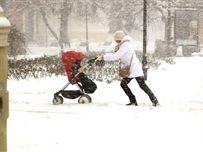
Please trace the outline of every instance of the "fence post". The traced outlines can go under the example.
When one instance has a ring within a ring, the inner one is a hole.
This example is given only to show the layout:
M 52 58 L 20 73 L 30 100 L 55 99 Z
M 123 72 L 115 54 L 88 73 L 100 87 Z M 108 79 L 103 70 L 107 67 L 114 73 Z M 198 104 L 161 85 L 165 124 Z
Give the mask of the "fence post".
M 7 152 L 7 120 L 9 113 L 9 104 L 7 86 L 7 73 L 8 69 L 7 50 L 7 46 L 9 45 L 7 41 L 8 39 L 8 33 L 10 32 L 10 28 L 11 26 L 9 21 L 4 16 L 3 10 L 1 6 L 0 7 L 0 152 Z

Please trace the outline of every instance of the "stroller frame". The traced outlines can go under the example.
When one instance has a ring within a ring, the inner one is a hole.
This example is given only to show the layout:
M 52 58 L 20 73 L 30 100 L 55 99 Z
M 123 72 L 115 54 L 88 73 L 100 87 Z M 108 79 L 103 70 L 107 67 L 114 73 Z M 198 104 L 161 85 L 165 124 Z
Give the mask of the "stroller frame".
M 63 96 L 64 98 L 75 99 L 79 97 L 78 102 L 78 103 L 82 104 L 87 103 L 91 103 L 92 101 L 91 97 L 87 94 L 85 92 L 83 88 L 78 82 L 76 78 L 79 73 L 79 72 L 72 76 L 72 77 L 65 85 L 62 89 L 55 93 L 54 92 L 53 104 L 56 105 L 63 104 Z M 78 89 L 79 90 L 65 90 L 70 84 L 72 85 L 76 85 Z M 94 59 L 89 60 L 87 65 L 86 65 L 82 68 L 85 68 L 92 65 L 95 61 L 98 58 L 94 58 Z

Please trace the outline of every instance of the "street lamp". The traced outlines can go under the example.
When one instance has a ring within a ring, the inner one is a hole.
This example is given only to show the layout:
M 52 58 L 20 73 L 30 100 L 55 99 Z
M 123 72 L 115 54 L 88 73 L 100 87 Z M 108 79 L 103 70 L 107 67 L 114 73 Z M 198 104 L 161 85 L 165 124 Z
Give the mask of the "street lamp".
M 87 2 L 86 4 L 86 8 L 85 13 L 86 11 L 85 15 L 86 19 L 86 52 L 89 52 L 89 44 L 88 40 L 89 42 L 88 37 L 88 13 Z
M 143 55 L 142 66 L 144 74 L 144 79 L 147 80 L 147 72 L 148 68 L 147 57 L 147 0 L 144 0 L 143 9 Z
M 73 2 L 67 2 L 67 6 L 68 4 L 67 9 L 68 9 L 67 12 L 67 20 L 68 24 L 67 29 L 67 39 L 69 47 L 71 47 L 69 35 L 68 31 L 69 31 L 68 27 L 69 29 L 69 20 L 70 22 L 69 17 L 71 13 L 71 11 L 73 7 Z
M 168 13 L 167 18 L 168 16 L 167 21 L 167 29 L 166 30 L 167 32 L 166 35 L 167 33 L 166 38 L 167 44 L 167 48 L 169 48 L 171 36 L 171 0 L 168 0 Z
M 92 7 L 91 8 L 91 12 L 94 14 L 95 14 L 97 10 L 95 1 L 93 1 L 92 4 L 90 4 L 87 2 L 86 1 L 85 8 L 85 13 L 86 27 L 86 52 L 89 52 L 89 46 L 88 31 L 88 12 L 89 14 L 88 10 L 88 6 Z

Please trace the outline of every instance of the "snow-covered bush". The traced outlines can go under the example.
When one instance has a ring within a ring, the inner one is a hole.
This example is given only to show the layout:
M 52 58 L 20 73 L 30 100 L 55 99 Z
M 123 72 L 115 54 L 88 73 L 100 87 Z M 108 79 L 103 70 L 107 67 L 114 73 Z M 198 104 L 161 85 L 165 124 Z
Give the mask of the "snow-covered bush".
M 55 76 L 60 76 L 58 75 L 66 76 L 66 75 L 60 55 L 49 55 L 51 56 L 44 55 L 44 56 L 33 59 L 19 59 L 21 60 L 13 59 L 9 59 L 9 65 L 8 78 L 10 79 L 14 79 L 18 80 L 20 79 L 39 78 Z M 105 66 L 98 66 L 94 64 L 92 66 L 88 66 L 84 72 L 90 79 L 98 81 L 104 81 L 108 83 L 111 83 L 112 81 L 121 80 L 121 77 L 118 76 L 118 70 L 120 66 L 120 62 L 119 61 L 115 61 L 113 62 L 105 62 Z M 153 54 L 148 54 L 148 61 L 149 69 L 156 69 L 160 66 L 162 62 L 165 62 L 169 64 L 174 64 L 173 58 L 171 57 L 161 57 L 163 58 L 158 57 Z M 89 60 L 96 57 L 101 54 L 101 52 L 97 53 L 98 52 L 89 52 L 86 56 L 82 61 L 81 66 L 87 65 L 88 60 Z M 138 52 L 136 52 L 137 55 L 140 60 L 141 63 L 142 61 L 142 53 Z
M 14 25 L 12 25 L 11 28 L 11 30 L 9 34 L 8 35 L 8 40 L 9 44 L 8 49 L 8 55 L 11 56 L 16 56 L 21 54 L 25 54 L 27 49 L 26 46 L 26 42 L 24 34 Z

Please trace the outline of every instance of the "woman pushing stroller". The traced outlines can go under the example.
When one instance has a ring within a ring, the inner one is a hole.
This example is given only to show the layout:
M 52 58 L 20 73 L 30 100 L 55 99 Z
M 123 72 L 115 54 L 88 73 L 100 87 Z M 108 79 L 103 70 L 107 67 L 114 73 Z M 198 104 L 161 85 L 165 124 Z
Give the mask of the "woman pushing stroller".
M 138 106 L 135 95 L 133 94 L 131 90 L 128 86 L 129 82 L 133 79 L 137 79 L 136 80 L 139 86 L 149 97 L 152 103 L 155 107 L 159 104 L 157 99 L 153 92 L 150 89 L 145 82 L 144 78 L 144 74 L 143 72 L 141 63 L 140 63 L 138 58 L 137 58 L 135 53 L 131 44 L 132 42 L 132 38 L 128 35 L 124 35 L 126 34 L 122 31 L 116 31 L 114 35 L 114 40 L 117 42 L 117 46 L 115 48 L 114 53 L 109 53 L 97 57 L 97 60 L 111 61 L 115 61 L 120 59 L 121 63 L 121 68 L 126 66 L 130 65 L 130 74 L 128 77 L 124 77 L 121 82 L 120 85 L 123 90 L 128 97 L 130 102 L 126 105 L 128 106 L 131 105 Z

